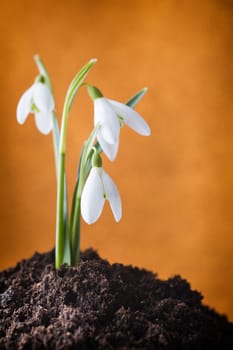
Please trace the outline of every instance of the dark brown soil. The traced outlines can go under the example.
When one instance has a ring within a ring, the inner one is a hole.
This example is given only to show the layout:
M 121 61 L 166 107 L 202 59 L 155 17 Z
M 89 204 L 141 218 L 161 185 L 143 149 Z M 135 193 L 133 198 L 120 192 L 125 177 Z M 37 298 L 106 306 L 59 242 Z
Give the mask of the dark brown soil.
M 191 290 L 188 282 L 178 276 L 163 281 L 159 279 L 151 272 L 119 264 L 110 264 L 105 260 L 101 259 L 94 250 L 86 250 L 82 255 L 82 260 L 78 268 L 69 268 L 62 266 L 57 272 L 53 266 L 54 251 L 44 254 L 36 253 L 32 258 L 21 262 L 16 267 L 0 272 L 0 349 L 119 349 L 167 349 L 178 350 L 216 349 L 220 350 L 233 349 L 233 324 L 228 322 L 226 317 L 220 315 L 201 303 L 202 296 L 197 292 Z

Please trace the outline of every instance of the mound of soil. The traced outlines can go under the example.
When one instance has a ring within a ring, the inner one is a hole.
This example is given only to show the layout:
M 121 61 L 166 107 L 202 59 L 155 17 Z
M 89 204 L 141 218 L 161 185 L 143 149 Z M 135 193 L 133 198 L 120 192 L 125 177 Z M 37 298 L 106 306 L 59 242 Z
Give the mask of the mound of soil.
M 233 349 L 233 324 L 227 321 L 226 317 L 220 315 L 201 303 L 202 296 L 196 291 L 192 291 L 188 282 L 177 276 L 164 281 L 159 279 L 151 272 L 133 267 L 120 264 L 110 264 L 105 260 L 101 259 L 95 251 L 90 249 L 81 254 L 81 262 L 77 268 L 70 268 L 63 266 L 57 271 L 54 267 L 54 251 L 44 254 L 37 253 L 30 259 L 21 261 L 16 267 L 0 272 L 0 349 L 108 349 L 157 349 L 162 350 L 169 349 L 176 350 L 219 349 Z

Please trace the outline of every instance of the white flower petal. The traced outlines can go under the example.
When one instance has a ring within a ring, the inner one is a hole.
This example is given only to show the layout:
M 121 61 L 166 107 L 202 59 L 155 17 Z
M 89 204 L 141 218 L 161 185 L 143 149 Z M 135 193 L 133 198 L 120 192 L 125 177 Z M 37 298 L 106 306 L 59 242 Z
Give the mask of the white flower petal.
M 102 212 L 105 200 L 104 197 L 104 190 L 103 185 L 100 174 L 102 169 L 101 168 L 93 167 L 91 170 L 86 182 L 84 186 L 81 198 L 81 212 L 82 216 L 86 223 L 91 224 L 98 220 Z
M 115 184 L 109 175 L 103 170 L 102 171 L 102 178 L 107 199 L 109 200 L 110 206 L 115 219 L 118 223 L 120 220 L 122 215 L 122 211 L 121 200 L 119 192 Z
M 16 110 L 17 119 L 18 123 L 23 124 L 25 121 L 28 115 L 31 111 L 31 107 L 32 93 L 32 87 L 30 87 L 21 97 L 17 106 L 17 112 Z
M 101 133 L 101 130 L 100 130 L 97 135 L 97 139 L 103 151 L 108 158 L 112 161 L 114 161 L 116 157 L 118 149 L 119 143 L 119 138 L 115 144 L 110 144 L 106 142 Z
M 35 122 L 38 129 L 42 134 L 47 135 L 52 130 L 53 126 L 52 113 L 50 112 L 37 112 L 39 113 L 35 113 Z
M 149 136 L 151 133 L 150 127 L 147 123 L 138 113 L 128 106 L 122 103 L 112 100 L 108 99 L 109 102 L 113 107 L 116 112 L 119 116 L 123 117 L 124 121 L 125 125 L 126 124 L 135 131 L 141 135 L 145 136 Z
M 45 84 L 39 83 L 35 83 L 33 86 L 33 101 L 38 109 L 42 112 L 51 112 L 54 110 L 55 106 L 54 100 L 52 95 L 49 89 Z
M 95 125 L 100 122 L 102 135 L 106 142 L 112 144 L 116 143 L 119 137 L 120 126 L 118 118 L 114 110 L 105 98 L 101 97 L 103 98 L 99 98 L 95 99 L 94 104 L 94 121 Z
M 106 124 L 102 124 L 100 128 L 101 128 L 101 131 L 102 135 L 106 141 L 107 142 L 110 144 L 114 144 L 114 143 L 118 142 L 119 135 L 120 125 L 115 126 L 111 123 L 104 123 Z

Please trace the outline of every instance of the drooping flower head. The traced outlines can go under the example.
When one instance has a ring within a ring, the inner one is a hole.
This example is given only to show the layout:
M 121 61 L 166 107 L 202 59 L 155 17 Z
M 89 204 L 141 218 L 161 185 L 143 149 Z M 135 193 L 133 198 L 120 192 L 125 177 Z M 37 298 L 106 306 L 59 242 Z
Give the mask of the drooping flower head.
M 21 97 L 18 104 L 17 109 L 17 120 L 21 125 L 25 122 L 29 114 L 33 113 L 35 117 L 35 122 L 38 129 L 41 133 L 46 135 L 52 130 L 53 126 L 53 120 L 52 114 L 55 108 L 55 105 L 53 97 L 49 89 L 46 85 L 41 82 L 36 82 L 28 89 L 24 93 Z
M 88 90 L 89 94 L 94 101 L 94 125 L 100 124 L 100 128 L 97 135 L 97 139 L 101 146 L 101 147 L 108 158 L 113 161 L 115 158 L 118 150 L 120 129 L 124 124 L 128 125 L 132 129 L 139 134 L 145 136 L 149 136 L 151 132 L 148 124 L 138 113 L 128 106 L 122 103 L 103 97 L 102 93 L 94 86 L 88 86 Z
M 100 157 L 98 153 L 96 152 L 93 157 L 93 165 L 90 172 L 85 184 L 83 190 L 81 198 L 81 212 L 82 216 L 86 223 L 91 224 L 97 221 L 101 214 L 104 206 L 105 201 L 108 200 L 114 217 L 117 222 L 120 221 L 122 214 L 122 209 L 120 196 L 117 188 L 115 184 L 109 175 L 105 171 L 102 167 L 102 162 Z

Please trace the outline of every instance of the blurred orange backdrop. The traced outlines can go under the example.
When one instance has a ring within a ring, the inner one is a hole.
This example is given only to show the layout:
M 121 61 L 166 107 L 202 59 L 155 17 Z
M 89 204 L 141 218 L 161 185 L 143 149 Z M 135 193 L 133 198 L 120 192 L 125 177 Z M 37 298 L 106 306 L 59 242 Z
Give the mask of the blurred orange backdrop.
M 0 268 L 11 266 L 21 259 L 31 256 L 35 250 L 42 252 L 53 248 L 55 236 L 56 187 L 51 134 L 47 138 L 36 131 L 33 118 L 29 118 L 23 127 L 16 123 L 15 110 L 19 97 L 32 83 L 37 72 L 33 59 L 34 53 L 39 53 L 47 65 L 52 78 L 55 90 L 57 113 L 61 115 L 64 96 L 70 81 L 81 66 L 94 56 L 99 60 L 88 77 L 88 81 L 98 86 L 106 96 L 124 102 L 139 89 L 148 85 L 148 93 L 136 109 L 151 125 L 153 135 L 149 138 L 140 137 L 125 127 L 121 134 L 120 150 L 116 162 L 112 163 L 105 158 L 104 165 L 117 184 L 123 200 L 123 218 L 119 225 L 115 223 L 109 208 L 105 207 L 102 217 L 95 225 L 82 224 L 81 249 L 91 246 L 98 250 L 101 256 L 113 262 L 121 262 L 151 269 L 164 278 L 179 273 L 191 282 L 192 288 L 197 289 L 205 295 L 204 302 L 233 319 L 233 231 L 233 48 L 232 44 L 233 24 L 233 2 L 224 0 L 196 1 L 163 0 L 151 1 L 83 1 L 79 0 L 59 1 L 22 1 L 1 2 L 1 95 L 1 157 L 0 191 L 1 195 Z M 67 170 L 70 197 L 74 183 L 78 158 L 83 140 L 88 136 L 93 124 L 93 107 L 84 89 L 73 105 L 68 131 Z

